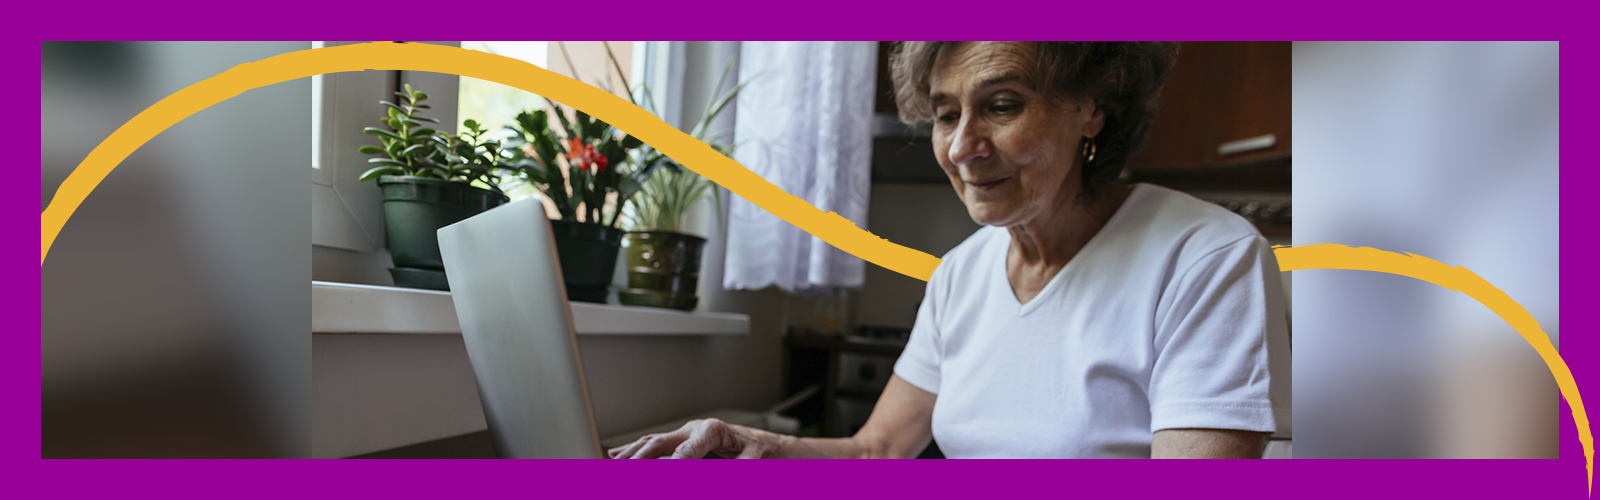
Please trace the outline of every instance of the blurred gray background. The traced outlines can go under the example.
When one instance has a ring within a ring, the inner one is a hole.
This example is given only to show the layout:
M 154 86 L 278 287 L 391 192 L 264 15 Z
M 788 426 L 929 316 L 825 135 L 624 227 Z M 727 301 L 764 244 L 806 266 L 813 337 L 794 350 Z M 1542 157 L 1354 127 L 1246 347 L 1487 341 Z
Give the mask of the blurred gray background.
M 1294 46 L 1294 126 L 1297 143 L 1293 177 L 1297 217 L 1295 243 L 1336 243 L 1413 253 L 1472 270 L 1527 308 L 1555 342 L 1559 331 L 1558 284 L 1558 45 L 1554 42 L 1379 43 L 1297 42 Z M 1556 457 L 1559 396 L 1550 373 L 1529 345 L 1507 324 L 1471 298 L 1424 282 L 1394 275 L 1348 271 L 1293 272 L 1296 458 Z
M 150 141 L 118 166 L 75 212 L 55 242 L 42 270 L 42 457 L 288 457 L 309 456 L 310 300 L 306 282 L 310 272 L 308 171 L 310 106 L 284 104 L 310 102 L 310 82 L 302 79 L 250 91 L 193 115 Z M 148 106 L 185 87 L 244 63 L 310 47 L 310 42 L 45 42 L 42 46 L 42 208 L 49 203 L 60 183 L 100 141 Z

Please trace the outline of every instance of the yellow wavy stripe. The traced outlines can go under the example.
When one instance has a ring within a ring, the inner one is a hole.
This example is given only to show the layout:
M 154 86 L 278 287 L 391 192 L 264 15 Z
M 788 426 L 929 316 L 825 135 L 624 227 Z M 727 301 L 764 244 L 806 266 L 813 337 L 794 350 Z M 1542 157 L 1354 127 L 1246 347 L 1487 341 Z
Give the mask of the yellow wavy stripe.
M 299 51 L 239 66 L 175 93 L 135 117 L 100 144 L 62 184 L 42 217 L 41 264 L 61 227 L 86 196 L 118 164 L 152 137 L 195 112 L 254 88 L 325 73 L 368 70 L 414 70 L 470 76 L 526 90 L 582 110 L 624 130 L 736 194 L 846 252 L 902 274 L 927 280 L 940 260 L 934 256 L 880 239 L 833 212 L 824 213 L 800 198 L 791 195 L 703 143 L 683 133 L 618 96 L 525 62 L 487 53 L 429 44 L 372 43 Z
M 834 213 L 825 213 L 789 194 L 706 145 L 617 96 L 525 62 L 486 53 L 426 44 L 373 43 L 300 51 L 242 65 L 177 92 L 140 113 L 97 146 L 60 186 L 41 216 L 41 266 L 61 229 L 91 191 L 121 162 L 156 135 L 198 111 L 254 88 L 325 73 L 371 70 L 412 70 L 461 75 L 492 81 L 542 95 L 584 111 L 633 134 L 702 175 L 841 250 L 888 269 L 923 280 L 929 279 L 940 260 L 934 256 L 880 239 Z M 1531 315 L 1504 293 L 1470 271 L 1421 257 L 1339 245 L 1280 247 L 1275 250 L 1282 270 L 1341 269 L 1387 272 L 1423 280 L 1469 295 L 1485 305 L 1516 329 L 1547 363 L 1572 409 L 1586 456 L 1591 492 L 1593 472 L 1593 439 L 1573 375 Z
M 1570 369 L 1532 315 L 1504 292 L 1464 267 L 1453 267 L 1435 260 L 1413 254 L 1402 254 L 1364 247 L 1352 247 L 1334 244 L 1310 244 L 1274 248 L 1282 271 L 1329 269 L 1373 271 L 1405 276 L 1428 282 L 1467 295 L 1483 304 L 1509 324 L 1533 347 L 1550 369 L 1562 395 L 1569 403 L 1584 451 L 1591 496 L 1593 477 L 1593 440 L 1580 394 Z

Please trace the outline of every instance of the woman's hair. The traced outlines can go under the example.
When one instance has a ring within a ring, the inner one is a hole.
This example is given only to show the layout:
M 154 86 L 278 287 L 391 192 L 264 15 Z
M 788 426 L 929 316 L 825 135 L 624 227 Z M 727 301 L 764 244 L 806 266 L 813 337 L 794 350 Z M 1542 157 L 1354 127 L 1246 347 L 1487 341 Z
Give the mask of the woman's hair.
M 1033 83 L 1043 94 L 1059 102 L 1069 97 L 1090 98 L 1105 115 L 1104 127 L 1094 140 L 1096 149 L 1093 161 L 1085 164 L 1082 170 L 1084 200 L 1096 199 L 1101 189 L 1116 179 L 1129 158 L 1143 146 L 1160 104 L 1159 93 L 1178 54 L 1177 42 L 1074 42 L 1047 41 L 1035 43 L 1038 81 Z M 955 42 L 899 42 L 894 45 L 890 61 L 895 97 L 901 120 L 912 125 L 926 124 L 934 118 L 930 98 L 931 73 L 941 51 Z

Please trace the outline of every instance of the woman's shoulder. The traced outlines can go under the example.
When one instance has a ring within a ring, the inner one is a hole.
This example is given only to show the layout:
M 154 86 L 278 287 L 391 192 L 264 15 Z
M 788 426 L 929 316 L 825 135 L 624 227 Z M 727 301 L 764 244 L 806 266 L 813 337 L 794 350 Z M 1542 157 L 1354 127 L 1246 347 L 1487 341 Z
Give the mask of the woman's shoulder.
M 1128 217 L 1123 221 L 1148 237 L 1171 240 L 1171 244 L 1192 250 L 1207 251 L 1247 239 L 1262 237 L 1254 225 L 1239 215 L 1221 206 L 1169 188 L 1150 184 L 1139 184 L 1124 208 Z
M 1009 243 L 1009 235 L 1004 228 L 995 226 L 983 226 L 941 257 L 941 262 L 935 271 L 933 279 L 942 281 L 974 273 L 978 268 L 980 263 L 991 262 L 995 248 L 1004 249 L 1004 244 Z
M 1003 227 L 985 225 L 981 227 L 942 257 L 943 261 L 965 261 L 977 258 L 988 250 L 996 240 L 996 238 L 1009 238 L 1008 234 Z

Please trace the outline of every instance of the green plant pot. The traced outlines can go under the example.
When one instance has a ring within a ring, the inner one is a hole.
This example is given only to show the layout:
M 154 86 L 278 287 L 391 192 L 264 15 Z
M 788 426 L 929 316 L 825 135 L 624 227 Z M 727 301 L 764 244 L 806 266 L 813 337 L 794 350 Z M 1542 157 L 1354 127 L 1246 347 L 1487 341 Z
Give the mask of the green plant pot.
M 550 220 L 569 300 L 586 302 L 605 303 L 613 277 L 624 231 L 594 223 L 583 223 L 572 221 Z
M 698 279 L 705 239 L 695 236 L 674 232 L 652 231 L 648 232 L 629 232 L 626 237 L 627 249 L 628 292 L 635 296 L 632 305 L 645 305 L 683 309 L 693 309 L 696 297 Z M 665 297 L 645 297 L 644 291 L 661 292 Z
M 444 270 L 437 239 L 437 230 L 506 203 L 510 201 L 506 195 L 456 182 L 409 176 L 381 176 L 378 181 L 383 194 L 383 203 L 390 254 L 397 268 Z

